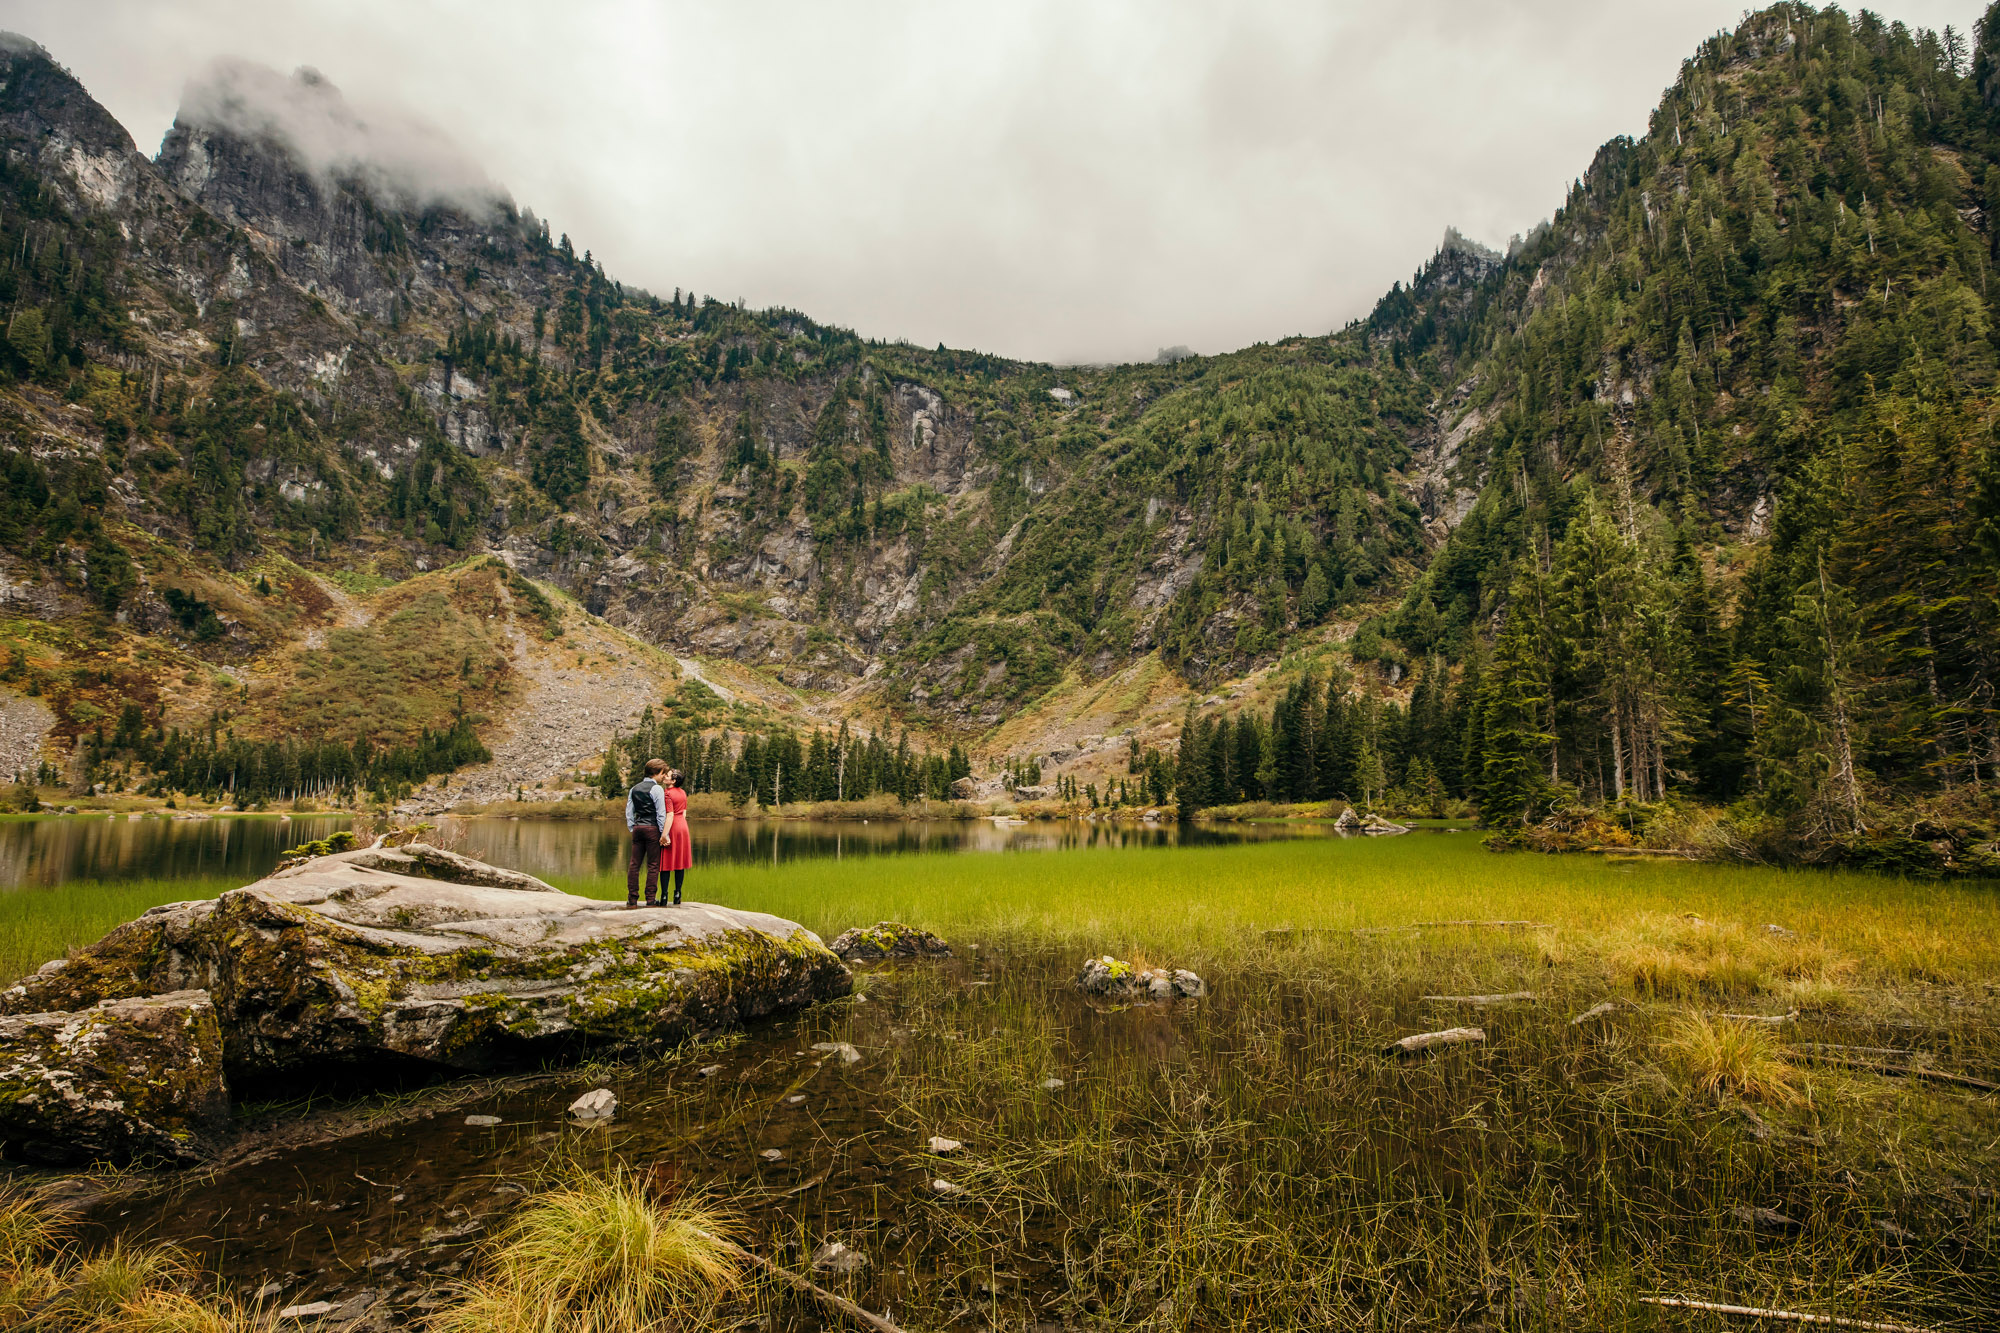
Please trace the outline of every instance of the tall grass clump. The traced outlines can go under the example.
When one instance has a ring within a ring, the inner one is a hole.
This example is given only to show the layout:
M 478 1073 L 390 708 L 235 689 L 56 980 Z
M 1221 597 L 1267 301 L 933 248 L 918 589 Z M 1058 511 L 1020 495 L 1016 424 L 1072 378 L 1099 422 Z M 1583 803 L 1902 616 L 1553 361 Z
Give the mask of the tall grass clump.
M 1770 1026 L 1689 1011 L 1668 1020 L 1658 1046 L 1668 1064 L 1684 1076 L 1693 1092 L 1715 1096 L 1730 1094 L 1778 1105 L 1793 1105 L 1806 1101 L 1799 1071 L 1785 1059 L 1783 1045 Z
M 32 1328 L 48 1333 L 269 1333 L 276 1323 L 272 1314 L 251 1310 L 228 1295 L 207 1289 L 209 1282 L 187 1255 L 170 1246 L 129 1246 L 119 1241 L 97 1254 L 81 1252 L 67 1232 L 30 1194 L 0 1189 L 0 1328 Z
M 736 1221 L 696 1194 L 656 1203 L 638 1176 L 621 1170 L 604 1175 L 579 1177 L 531 1202 L 510 1224 L 489 1256 L 486 1275 L 459 1288 L 454 1304 L 431 1319 L 431 1333 L 640 1333 L 703 1327 L 719 1300 L 739 1290 L 744 1280 L 729 1239 L 737 1231 Z

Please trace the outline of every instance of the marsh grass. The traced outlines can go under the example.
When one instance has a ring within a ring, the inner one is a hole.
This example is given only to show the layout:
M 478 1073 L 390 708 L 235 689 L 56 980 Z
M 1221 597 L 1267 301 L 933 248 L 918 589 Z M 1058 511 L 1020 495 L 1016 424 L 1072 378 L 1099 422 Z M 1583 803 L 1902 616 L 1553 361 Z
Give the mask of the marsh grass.
M 1773 1027 L 1696 1012 L 1676 1014 L 1664 1027 L 1659 1046 L 1666 1061 L 1685 1077 L 1692 1091 L 1717 1097 L 1734 1094 L 1756 1101 L 1789 1106 L 1807 1100 L 1799 1071 L 1785 1059 L 1783 1046 Z
M 693 1330 L 703 1327 L 719 1301 L 743 1287 L 743 1274 L 727 1243 L 739 1231 L 736 1219 L 697 1193 L 657 1201 L 638 1175 L 616 1168 L 601 1174 L 581 1174 L 535 1198 L 519 1212 L 485 1259 L 483 1276 L 452 1291 L 450 1305 L 429 1322 L 434 1333 L 644 1333 L 648 1330 Z
M 45 1206 L 25 1191 L 0 1186 L 0 1328 L 31 1328 L 48 1333 L 269 1333 L 278 1323 L 273 1313 L 252 1310 L 221 1290 L 182 1252 L 170 1246 L 129 1246 L 117 1241 L 96 1252 L 83 1252 Z
M 957 961 L 868 971 L 862 998 L 817 1008 L 730 1051 L 740 1077 L 680 1078 L 632 1114 L 673 1129 L 622 1165 L 605 1136 L 586 1191 L 563 1166 L 543 1183 L 573 1200 L 537 1224 L 543 1247 L 515 1266 L 563 1275 L 535 1307 L 510 1303 L 504 1244 L 472 1288 L 497 1329 L 618 1282 L 624 1261 L 651 1252 L 631 1182 L 663 1163 L 685 1178 L 735 1181 L 746 1246 L 798 1267 L 828 1237 L 868 1251 L 872 1265 L 840 1287 L 909 1328 L 1063 1326 L 1074 1329 L 1686 1329 L 1718 1327 L 1709 1316 L 1636 1306 L 1637 1295 L 1668 1294 L 1968 1330 L 2000 1322 L 2000 1165 L 2000 1099 L 1851 1070 L 1794 1067 L 1784 1052 L 1802 1041 L 1919 1049 L 1943 1068 L 1991 1078 L 2000 1068 L 2000 908 L 1989 886 L 1919 884 L 1863 875 L 1489 854 L 1464 834 L 1370 842 L 933 855 L 696 868 L 690 897 L 787 915 L 822 933 L 893 918 L 939 931 L 960 947 Z M 1212 997 L 1173 1006 L 1092 1007 L 1067 985 L 1084 956 L 1106 953 L 1200 971 Z M 780 1330 L 824 1322 L 792 1297 L 696 1286 L 691 1309 L 712 1298 L 722 1324 L 754 1311 Z M 1484 1025 L 1489 1042 L 1404 1063 L 1380 1055 L 1388 1039 L 1464 1021 Z M 1443 919 L 1535 920 L 1548 931 L 1353 931 Z M 1535 1002 L 1468 1013 L 1422 997 L 1517 992 Z M 1745 1224 L 1737 1209 L 1773 1208 L 1798 1224 L 1781 1236 Z M 1716 1019 L 1717 1011 L 1776 1013 L 1802 1011 L 1783 1029 Z M 851 1041 L 862 1063 L 814 1062 L 819 1041 Z M 963 1152 L 935 1159 L 920 1148 L 933 1133 L 964 1141 Z M 756 1153 L 780 1132 L 787 1156 L 766 1175 Z M 607 876 L 566 887 L 617 898 L 623 880 Z M 1580 1027 L 1569 1020 L 1606 999 L 1620 1007 Z M 613 1237 L 589 1259 L 576 1234 Z

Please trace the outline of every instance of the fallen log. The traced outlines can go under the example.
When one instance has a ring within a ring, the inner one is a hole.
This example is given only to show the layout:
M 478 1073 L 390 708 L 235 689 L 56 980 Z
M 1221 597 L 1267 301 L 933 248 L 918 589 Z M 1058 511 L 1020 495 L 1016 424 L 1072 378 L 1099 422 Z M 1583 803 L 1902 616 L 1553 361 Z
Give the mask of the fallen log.
M 1617 1003 L 1612 1001 L 1604 1001 L 1577 1015 L 1570 1020 L 1570 1025 L 1574 1027 L 1582 1025 L 1591 1020 L 1608 1015 L 1616 1011 L 1618 1007 Z
M 1411 1035 L 1400 1039 L 1383 1048 L 1383 1055 L 1407 1055 L 1448 1046 L 1466 1044 L 1483 1044 L 1486 1039 L 1483 1029 L 1460 1027 L 1434 1032 Z
M 831 1310 L 877 1333 L 906 1333 L 895 1324 L 779 1265 L 731 1242 L 704 1232 L 699 1233 L 734 1257 L 810 1296 Z
M 1759 1015 L 1728 1013 L 1720 1013 L 1715 1016 L 1719 1018 L 1741 1022 L 1770 1025 L 1783 1025 L 1796 1021 L 1800 1016 L 1800 1010 L 1794 1009 L 1783 1015 Z
M 1770 1319 L 1808 1324 L 1867 1330 L 1877 1333 L 1936 1333 L 1931 1329 L 1898 1323 L 1860 1320 L 1843 1317 L 1718 1303 L 1682 1298 L 1645 1296 L 1637 1298 L 1643 1303 L 1670 1308 L 1682 1308 L 1746 1318 Z
M 1952 1086 L 1966 1087 L 1982 1092 L 2000 1092 L 2000 1083 L 1965 1075 L 1916 1066 L 1884 1064 L 1878 1061 L 1797 1047 L 1794 1053 L 1808 1062 L 1863 1070 L 1883 1075 Z
M 1357 928 L 1351 932 L 1357 935 L 1363 935 L 1412 930 L 1450 928 L 1521 929 L 1554 929 L 1553 924 L 1521 920 L 1438 920 L 1383 927 Z
M 1474 995 L 1425 995 L 1420 998 L 1427 1002 L 1466 1004 L 1480 1007 L 1519 1002 L 1533 1002 L 1536 998 L 1535 993 L 1523 991 L 1500 994 Z

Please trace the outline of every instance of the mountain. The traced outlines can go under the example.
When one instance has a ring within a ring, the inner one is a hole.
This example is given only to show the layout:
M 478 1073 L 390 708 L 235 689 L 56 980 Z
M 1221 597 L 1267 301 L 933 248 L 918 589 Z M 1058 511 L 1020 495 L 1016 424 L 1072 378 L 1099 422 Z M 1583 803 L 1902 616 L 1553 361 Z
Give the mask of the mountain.
M 1435 257 L 1352 326 L 1213 357 L 1070 369 L 865 340 L 797 313 L 628 289 L 461 163 L 422 144 L 385 161 L 381 136 L 320 77 L 228 69 L 190 97 L 154 161 L 44 51 L 19 38 L 0 44 L 0 293 L 8 302 L 0 560 L 15 682 L 33 681 L 66 741 L 136 700 L 150 725 L 216 714 L 229 689 L 165 687 L 227 667 L 239 697 L 264 665 L 312 654 L 326 588 L 389 589 L 495 554 L 520 588 L 553 587 L 632 651 L 705 661 L 799 726 L 890 725 L 1106 780 L 1130 769 L 1121 732 L 1167 749 L 1192 722 L 1219 752 L 1182 754 L 1182 804 L 1429 787 L 1517 824 L 1601 799 L 1750 801 L 1744 819 L 1850 838 L 1880 823 L 1873 806 L 1942 801 L 1975 825 L 2000 762 L 1993 694 L 2000 467 L 1994 463 L 1996 30 L 1990 13 L 1973 40 L 1782 4 L 1705 43 L 1667 91 L 1644 138 L 1607 143 L 1547 223 L 1501 256 L 1449 232 Z M 519 733 L 506 691 L 492 691 L 482 737 Z M 80 666 L 79 643 L 115 645 L 124 669 Z

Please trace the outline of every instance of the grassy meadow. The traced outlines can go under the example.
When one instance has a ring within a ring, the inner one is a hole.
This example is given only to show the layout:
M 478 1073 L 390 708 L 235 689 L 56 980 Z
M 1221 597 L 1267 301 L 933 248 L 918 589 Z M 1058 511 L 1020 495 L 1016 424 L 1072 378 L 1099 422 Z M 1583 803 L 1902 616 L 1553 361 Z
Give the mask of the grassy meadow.
M 769 1060 L 818 1042 L 850 1042 L 864 1057 L 842 1080 L 846 1098 L 791 1132 L 785 1167 L 805 1183 L 729 1192 L 762 1124 L 783 1112 L 782 1100 L 733 1078 L 678 1078 L 643 1114 L 680 1137 L 663 1158 L 721 1193 L 706 1196 L 749 1251 L 801 1270 L 830 1238 L 868 1254 L 868 1268 L 816 1279 L 908 1327 L 1694 1330 L 1746 1326 L 1718 1314 L 1646 1304 L 1659 1295 L 1946 1329 L 1994 1327 L 2000 1308 L 2000 1098 L 1953 1077 L 2000 1081 L 2000 897 L 1992 884 L 1924 884 L 1863 875 L 1488 852 L 1466 833 L 1401 838 L 1163 849 L 881 856 L 697 869 L 688 896 L 789 916 L 822 933 L 893 918 L 934 929 L 960 945 L 958 962 L 863 970 L 856 1000 L 809 1011 Z M 228 887 L 182 883 L 23 890 L 0 896 L 0 973 L 31 966 L 150 905 Z M 1203 1000 L 1121 1008 L 1086 1003 L 1066 982 L 1084 955 L 1195 968 L 1214 988 Z M 704 1328 L 768 1317 L 772 1329 L 838 1326 L 816 1303 L 750 1271 L 703 1287 Z M 624 1328 L 608 1302 L 635 1300 L 627 1275 L 600 1266 L 565 1290 L 581 1327 Z M 461 1295 L 488 1310 L 547 1307 L 552 1297 L 507 1291 L 514 1260 L 497 1247 Z M 607 1255 L 646 1254 L 663 1221 L 624 1198 L 601 1219 Z M 1482 1027 L 1486 1041 L 1407 1060 L 1383 1054 L 1395 1038 L 1461 1025 Z M 623 875 L 564 883 L 571 891 L 622 898 Z M 658 1147 L 595 1173 L 653 1170 Z M 922 1151 L 931 1134 L 964 1142 L 949 1158 Z M 463 1307 L 444 1306 L 436 1327 L 465 1327 Z

